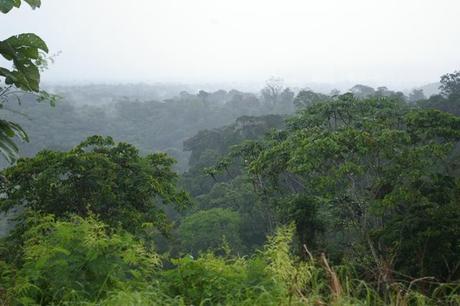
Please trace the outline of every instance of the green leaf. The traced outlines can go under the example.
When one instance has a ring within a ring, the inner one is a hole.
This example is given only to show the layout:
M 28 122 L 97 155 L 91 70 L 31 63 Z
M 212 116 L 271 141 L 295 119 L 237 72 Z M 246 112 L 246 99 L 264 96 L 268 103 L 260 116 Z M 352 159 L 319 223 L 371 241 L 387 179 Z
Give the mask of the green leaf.
M 19 8 L 21 4 L 21 0 L 0 0 L 0 12 L 4 13 L 5 14 L 12 10 L 14 7 Z M 39 8 L 41 5 L 41 0 L 24 0 L 25 2 L 29 4 L 32 9 Z
M 44 52 L 48 52 L 49 51 L 47 46 L 45 42 L 37 35 L 33 33 L 25 33 L 13 36 L 12 36 L 5 40 L 5 43 L 9 44 L 12 47 L 17 50 L 23 48 L 31 48 L 40 49 L 44 51 Z
M 39 92 L 40 74 L 36 59 L 39 59 L 39 50 L 46 52 L 48 52 L 48 48 L 43 40 L 33 33 L 26 33 L 10 37 L 10 38 L 0 42 L 0 53 L 7 60 L 13 61 L 15 70 L 11 71 L 5 68 L 0 68 L 0 76 L 5 76 L 5 83 L 14 85 L 19 88 L 26 91 Z
M 0 0 L 0 12 L 4 13 L 5 14 L 9 12 L 13 7 L 20 7 L 21 1 L 19 0 Z
M 12 84 L 18 80 L 16 75 L 11 71 L 8 70 L 8 69 L 0 67 L 0 76 L 4 76 L 6 79 L 5 83 L 8 84 Z
M 40 75 L 38 67 L 35 66 L 35 65 L 31 65 L 33 66 L 24 67 L 21 72 L 24 76 L 27 83 L 26 82 L 27 89 L 31 91 L 37 92 L 39 91 Z
M 23 0 L 30 5 L 33 9 L 38 8 L 41 6 L 41 0 Z M 18 1 L 20 0 L 16 0 Z
M 21 126 L 13 122 L 8 121 L 4 120 L 0 120 L 0 153 L 11 163 L 15 161 L 17 157 L 18 150 L 17 146 L 12 139 L 12 138 L 16 136 L 20 138 L 25 141 L 28 141 L 28 137 L 26 133 Z
M 4 41 L 0 41 L 0 55 L 1 55 L 6 59 L 10 61 L 14 59 L 15 53 L 15 49 L 9 45 L 9 44 Z

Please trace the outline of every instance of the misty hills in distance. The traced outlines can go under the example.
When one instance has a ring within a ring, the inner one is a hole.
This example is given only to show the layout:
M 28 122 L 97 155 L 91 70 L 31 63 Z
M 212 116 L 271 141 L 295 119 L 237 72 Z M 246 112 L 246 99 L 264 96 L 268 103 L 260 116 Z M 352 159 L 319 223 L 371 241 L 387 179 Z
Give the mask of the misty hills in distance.
M 179 96 L 181 92 L 186 92 L 192 94 L 196 94 L 201 90 L 208 92 L 215 92 L 221 90 L 229 91 L 234 90 L 258 94 L 265 84 L 263 82 L 243 83 L 232 82 L 224 83 L 178 83 L 171 82 L 159 83 L 109 83 L 87 82 L 78 82 L 74 83 L 44 83 L 43 88 L 49 92 L 60 95 L 73 104 L 80 105 L 103 105 L 121 101 L 121 100 L 144 101 L 162 101 Z M 296 93 L 303 89 L 309 89 L 317 93 L 327 94 L 336 89 L 342 92 L 346 92 L 356 84 L 351 82 L 331 83 L 319 83 L 309 82 L 304 84 L 296 83 L 290 84 L 288 83 L 284 84 Z M 411 88 L 397 88 L 407 95 L 414 89 L 422 89 L 426 98 L 439 93 L 439 81 Z M 379 86 L 367 85 L 371 87 L 377 88 Z M 360 83 L 366 85 L 366 82 Z
M 19 144 L 21 156 L 33 156 L 41 150 L 46 149 L 64 151 L 72 148 L 85 138 L 94 135 L 112 136 L 116 141 L 122 141 L 134 144 L 143 155 L 154 151 L 160 151 L 168 153 L 178 161 L 176 170 L 183 171 L 188 169 L 189 152 L 184 151 L 183 143 L 201 131 L 220 128 L 232 124 L 241 116 L 261 116 L 272 114 L 286 116 L 295 112 L 295 98 L 301 90 L 311 91 L 315 100 L 315 95 L 321 99 L 338 93 L 333 89 L 337 88 L 344 94 L 355 85 L 343 84 L 328 84 L 312 83 L 307 86 L 290 86 L 281 79 L 271 78 L 264 84 L 233 84 L 229 83 L 203 84 L 158 83 L 152 84 L 143 83 L 133 84 L 110 84 L 44 85 L 45 89 L 62 97 L 54 108 L 42 103 L 37 104 L 32 97 L 25 97 L 20 106 L 13 102 L 7 110 L 0 110 L 8 119 L 20 123 L 29 133 L 31 142 Z M 361 85 L 360 88 L 382 95 L 400 95 L 405 99 L 410 100 L 410 90 L 401 92 L 381 87 L 373 88 Z M 438 82 L 419 87 L 424 90 L 426 98 L 437 92 Z

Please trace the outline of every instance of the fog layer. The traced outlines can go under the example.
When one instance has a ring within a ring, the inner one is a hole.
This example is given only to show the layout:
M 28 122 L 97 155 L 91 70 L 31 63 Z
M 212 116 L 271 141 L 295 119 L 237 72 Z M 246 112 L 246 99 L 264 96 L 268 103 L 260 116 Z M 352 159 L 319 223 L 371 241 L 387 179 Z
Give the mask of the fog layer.
M 407 87 L 435 81 L 443 73 L 460 66 L 460 38 L 458 34 L 460 2 L 455 0 L 416 0 L 396 1 L 342 0 L 308 1 L 293 0 L 277 1 L 272 0 L 232 1 L 199 0 L 195 1 L 177 0 L 139 0 L 133 1 L 111 0 L 45 0 L 41 9 L 33 11 L 25 6 L 1 17 L 0 38 L 22 32 L 37 32 L 49 45 L 52 53 L 62 51 L 55 64 L 43 77 L 45 81 L 58 82 L 78 81 L 83 82 L 223 82 L 261 82 L 271 75 L 282 77 L 289 83 L 301 84 L 308 82 L 364 83 L 397 87 Z

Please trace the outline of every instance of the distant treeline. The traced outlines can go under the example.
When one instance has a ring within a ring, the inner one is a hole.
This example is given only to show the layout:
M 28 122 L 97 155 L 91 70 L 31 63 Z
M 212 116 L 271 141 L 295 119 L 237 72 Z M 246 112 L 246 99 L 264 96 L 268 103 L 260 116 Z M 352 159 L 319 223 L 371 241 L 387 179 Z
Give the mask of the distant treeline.
M 14 97 L 10 97 L 10 103 L 1 110 L 2 116 L 20 124 L 29 133 L 30 143 L 20 143 L 20 156 L 32 156 L 42 149 L 61 150 L 68 150 L 90 135 L 108 135 L 119 141 L 124 141 L 136 145 L 143 154 L 154 151 L 164 151 L 178 160 L 177 169 L 184 172 L 188 167 L 188 152 L 183 151 L 183 142 L 202 130 L 211 129 L 230 124 L 240 116 L 258 116 L 270 114 L 291 114 L 297 109 L 319 100 L 339 94 L 335 89 L 328 95 L 314 92 L 308 89 L 294 91 L 284 86 L 280 79 L 272 79 L 266 82 L 266 87 L 256 94 L 232 90 L 228 91 L 220 90 L 213 92 L 199 91 L 196 95 L 183 91 L 171 99 L 157 100 L 171 95 L 180 88 L 161 86 L 133 85 L 121 85 L 55 86 L 52 90 L 62 97 L 55 107 L 38 103 L 30 96 L 21 96 L 21 106 Z M 394 92 L 384 87 L 374 88 L 363 85 L 357 85 L 350 89 L 357 97 L 382 96 L 397 96 L 408 101 L 416 101 L 426 99 L 422 90 L 415 90 L 407 97 L 401 92 Z

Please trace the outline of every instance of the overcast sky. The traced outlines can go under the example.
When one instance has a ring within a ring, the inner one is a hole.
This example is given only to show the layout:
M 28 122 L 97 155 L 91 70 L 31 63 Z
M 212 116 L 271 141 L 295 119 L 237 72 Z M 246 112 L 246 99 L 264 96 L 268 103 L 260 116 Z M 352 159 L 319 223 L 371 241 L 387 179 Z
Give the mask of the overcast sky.
M 25 6 L 6 15 L 0 15 L 0 38 L 23 32 L 36 32 L 47 42 L 53 54 L 62 50 L 55 63 L 43 76 L 44 81 L 61 82 L 140 82 L 260 82 L 271 76 L 283 77 L 287 83 L 323 82 L 327 83 L 346 82 L 403 87 L 437 81 L 440 75 L 460 68 L 460 0 L 150 0 L 42 0 L 42 7 L 34 11 Z

